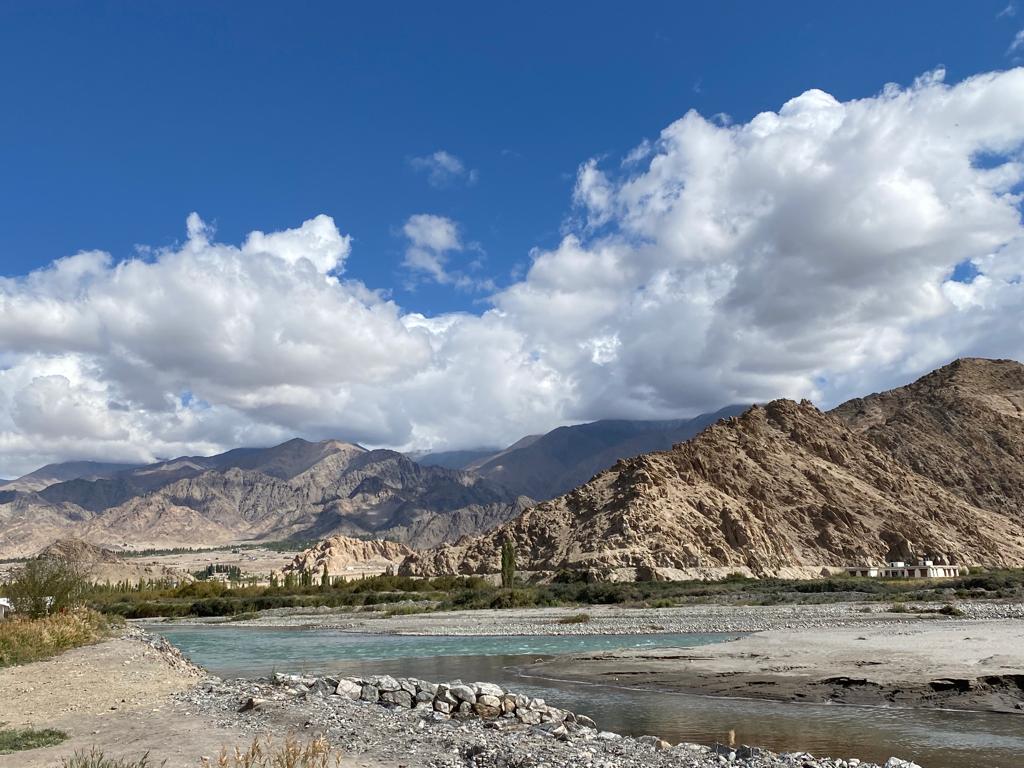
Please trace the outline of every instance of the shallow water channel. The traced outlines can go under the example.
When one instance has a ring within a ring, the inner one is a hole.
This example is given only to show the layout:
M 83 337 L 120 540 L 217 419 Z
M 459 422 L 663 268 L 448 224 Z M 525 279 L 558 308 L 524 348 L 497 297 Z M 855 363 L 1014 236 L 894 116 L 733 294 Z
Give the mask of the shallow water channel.
M 737 634 L 665 634 L 649 635 L 436 637 L 358 634 L 328 630 L 209 626 L 157 625 L 149 628 L 164 635 L 198 664 L 223 677 L 258 677 L 277 671 L 353 675 L 388 674 L 440 681 L 455 679 L 494 682 L 521 693 L 544 698 L 553 705 L 592 717 L 601 728 L 631 735 L 656 734 L 672 742 L 726 742 L 733 731 L 737 742 L 761 746 L 777 751 L 799 751 L 884 762 L 891 755 L 914 760 L 926 768 L 1021 768 L 1024 764 L 1024 716 L 825 705 L 718 698 L 618 687 L 586 685 L 522 676 L 516 672 L 522 665 L 561 654 L 607 649 L 646 647 L 690 647 L 723 641 Z M 551 675 L 557 676 L 558 664 L 551 664 Z

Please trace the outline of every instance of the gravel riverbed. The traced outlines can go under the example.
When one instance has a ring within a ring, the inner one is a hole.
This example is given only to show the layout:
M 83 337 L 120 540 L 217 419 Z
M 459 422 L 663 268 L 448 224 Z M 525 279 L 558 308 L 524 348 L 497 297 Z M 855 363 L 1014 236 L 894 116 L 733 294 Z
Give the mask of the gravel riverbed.
M 428 706 L 382 705 L 376 701 L 354 700 L 346 695 L 334 693 L 338 680 L 290 678 L 280 675 L 277 680 L 209 680 L 178 697 L 191 711 L 221 727 L 231 727 L 256 734 L 279 731 L 281 722 L 300 723 L 303 731 L 322 733 L 348 756 L 362 756 L 401 767 L 450 768 L 703 768 L 732 765 L 750 768 L 877 768 L 876 764 L 849 758 L 818 757 L 805 753 L 776 753 L 740 745 L 667 744 L 654 734 L 632 739 L 575 722 L 570 726 L 557 720 L 535 724 L 522 723 L 513 716 L 483 719 L 475 715 L 447 716 Z M 886 768 L 917 768 L 915 764 L 894 757 L 884 764 Z
M 941 603 L 904 603 L 902 612 L 894 613 L 890 603 L 855 603 L 789 604 L 765 606 L 697 604 L 668 608 L 630 608 L 618 606 L 600 606 L 433 612 L 403 616 L 390 616 L 380 611 L 340 611 L 336 609 L 285 609 L 265 612 L 255 619 L 230 623 L 234 626 L 283 627 L 307 627 L 375 634 L 396 634 L 438 636 L 524 635 L 580 635 L 751 632 L 785 629 L 845 627 L 922 621 L 918 611 L 935 611 Z M 953 602 L 967 619 L 1024 619 L 1024 602 L 979 602 Z M 587 620 L 565 623 L 585 613 Z M 174 623 L 216 623 L 190 621 Z

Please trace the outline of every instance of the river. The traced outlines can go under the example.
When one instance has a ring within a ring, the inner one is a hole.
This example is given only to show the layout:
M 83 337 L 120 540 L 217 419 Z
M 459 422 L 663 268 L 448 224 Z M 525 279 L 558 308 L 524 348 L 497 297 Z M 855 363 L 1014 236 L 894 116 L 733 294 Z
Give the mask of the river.
M 411 636 L 358 634 L 331 630 L 265 628 L 228 626 L 156 625 L 148 628 L 165 636 L 197 663 L 221 677 L 257 677 L 277 671 L 349 675 L 389 674 L 438 681 L 457 679 L 494 682 L 520 693 L 542 697 L 553 705 L 592 717 L 601 728 L 631 735 L 655 734 L 670 741 L 709 743 L 730 740 L 780 751 L 799 751 L 882 762 L 894 754 L 929 768 L 1019 768 L 1024 762 L 1024 716 L 774 702 L 759 700 L 717 698 L 523 677 L 516 670 L 528 663 L 567 653 L 639 647 L 690 647 L 723 641 L 737 634 L 697 634 L 465 637 Z M 552 675 L 557 677 L 557 664 L 552 664 Z

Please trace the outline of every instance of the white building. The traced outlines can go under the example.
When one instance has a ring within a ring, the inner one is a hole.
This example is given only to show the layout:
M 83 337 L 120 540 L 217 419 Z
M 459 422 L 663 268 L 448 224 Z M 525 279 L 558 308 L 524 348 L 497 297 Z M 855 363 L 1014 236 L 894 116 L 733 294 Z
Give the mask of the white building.
M 4 619 L 9 614 L 13 611 L 13 607 L 9 599 L 0 596 L 0 620 Z
M 852 566 L 846 568 L 848 575 L 862 577 L 894 579 L 899 578 L 954 578 L 961 574 L 961 566 L 949 565 L 937 565 L 930 559 L 920 558 L 916 564 L 908 564 L 902 561 L 891 561 L 886 567 L 866 566 Z

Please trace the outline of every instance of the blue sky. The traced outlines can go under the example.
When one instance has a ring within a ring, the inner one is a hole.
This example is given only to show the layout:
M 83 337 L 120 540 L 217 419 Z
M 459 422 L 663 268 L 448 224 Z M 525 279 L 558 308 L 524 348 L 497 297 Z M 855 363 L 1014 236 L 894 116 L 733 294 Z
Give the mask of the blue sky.
M 82 249 L 102 249 L 126 259 L 138 244 L 165 246 L 184 239 L 184 218 L 194 210 L 216 226 L 218 239 L 235 243 L 251 230 L 289 228 L 318 213 L 330 214 L 354 242 L 345 274 L 391 292 L 404 309 L 433 313 L 460 308 L 479 312 L 487 292 L 410 280 L 403 268 L 402 224 L 414 213 L 451 217 L 478 250 L 452 256 L 458 263 L 484 257 L 476 273 L 507 286 L 514 270 L 528 267 L 531 247 L 554 247 L 569 209 L 577 167 L 591 156 L 617 159 L 690 109 L 744 121 L 814 86 L 842 100 L 871 96 L 889 81 L 904 84 L 940 64 L 951 80 L 1010 65 L 1006 52 L 1024 16 L 1005 12 L 1006 2 L 758 3 L 515 3 L 502 10 L 484 3 L 143 3 L 3 2 L 0 8 L 0 203 L 0 274 L 16 276 Z M 442 149 L 477 175 L 436 188 L 409 161 Z
M 327 436 L 404 450 L 498 446 L 565 424 L 604 418 L 677 418 L 779 397 L 809 398 L 822 407 L 904 383 L 961 355 L 1024 358 L 1024 10 L 1007 1 L 518 3 L 0 2 L 0 464 L 0 478 L 68 458 L 136 461 Z

